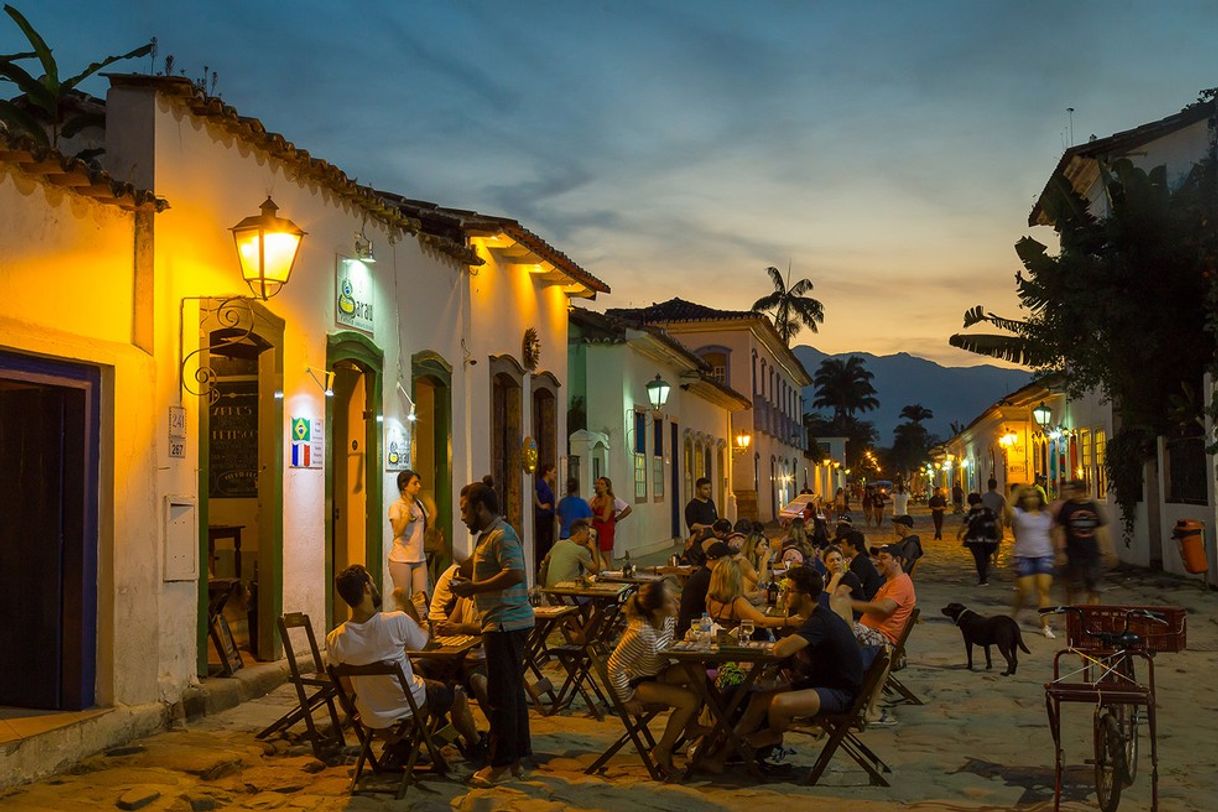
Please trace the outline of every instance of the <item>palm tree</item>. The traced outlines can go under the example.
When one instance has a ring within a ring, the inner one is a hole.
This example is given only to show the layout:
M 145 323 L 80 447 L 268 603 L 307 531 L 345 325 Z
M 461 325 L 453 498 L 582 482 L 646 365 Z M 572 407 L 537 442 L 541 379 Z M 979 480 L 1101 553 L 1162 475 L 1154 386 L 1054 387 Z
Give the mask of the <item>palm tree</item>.
M 813 403 L 814 408 L 830 408 L 834 410 L 835 420 L 843 420 L 854 413 L 878 408 L 879 404 L 872 381 L 875 375 L 866 369 L 862 357 L 852 356 L 845 360 L 829 358 L 822 361 L 814 376 L 816 398 Z
M 785 279 L 776 267 L 771 266 L 766 268 L 774 287 L 773 292 L 755 301 L 751 309 L 758 313 L 768 313 L 772 316 L 777 332 L 788 346 L 803 326 L 818 332 L 818 323 L 824 322 L 824 311 L 822 303 L 808 295 L 815 286 L 806 277 L 790 285 L 790 266 Z
M 104 124 L 104 114 L 75 112 L 69 104 L 80 83 L 115 62 L 147 55 L 154 50 L 155 40 L 122 55 L 107 57 L 91 64 L 78 74 L 61 80 L 58 65 L 49 46 L 23 15 L 9 4 L 3 9 L 22 31 L 30 46 L 31 51 L 0 55 L 0 81 L 12 82 L 24 95 L 22 103 L 0 100 L 0 123 L 11 130 L 22 133 L 41 145 L 57 148 L 60 137 L 69 138 L 85 127 Z M 37 58 L 42 75 L 38 78 L 17 63 Z
M 953 437 L 956 436 L 964 432 L 966 425 L 957 420 L 952 420 L 949 429 Z
M 911 404 L 903 407 L 899 414 L 901 418 L 920 425 L 921 421 L 932 419 L 934 415 L 933 411 L 919 404 Z

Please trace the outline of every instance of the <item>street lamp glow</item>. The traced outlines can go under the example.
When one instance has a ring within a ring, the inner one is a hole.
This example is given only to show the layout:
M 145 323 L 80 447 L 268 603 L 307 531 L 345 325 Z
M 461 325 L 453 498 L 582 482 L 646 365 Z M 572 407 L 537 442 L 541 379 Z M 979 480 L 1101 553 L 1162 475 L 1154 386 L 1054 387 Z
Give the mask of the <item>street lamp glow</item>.
M 649 382 L 646 387 L 647 388 L 649 400 L 653 410 L 658 411 L 662 410 L 667 402 L 671 388 L 669 384 L 657 373 L 655 379 Z
M 269 196 L 261 206 L 261 214 L 245 218 L 231 229 L 239 259 L 243 278 L 254 294 L 264 301 L 276 295 L 289 279 L 305 232 L 289 219 L 276 216 L 278 208 Z
M 1048 426 L 1052 418 L 1052 412 L 1043 401 L 1037 407 L 1032 410 L 1033 417 L 1039 426 L 1043 429 Z

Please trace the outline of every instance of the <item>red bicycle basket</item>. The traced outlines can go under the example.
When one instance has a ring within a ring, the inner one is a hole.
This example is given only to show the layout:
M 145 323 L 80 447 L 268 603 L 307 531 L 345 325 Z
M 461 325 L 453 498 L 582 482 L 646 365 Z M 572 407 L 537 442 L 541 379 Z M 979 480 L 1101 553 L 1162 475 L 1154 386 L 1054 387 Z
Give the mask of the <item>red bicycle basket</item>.
M 1082 610 L 1068 612 L 1066 627 L 1067 643 L 1071 648 L 1104 650 L 1110 647 L 1102 643 L 1088 632 L 1120 633 L 1125 627 L 1126 613 L 1132 610 L 1143 610 L 1155 613 L 1167 621 L 1166 625 L 1141 617 L 1130 617 L 1127 629 L 1143 638 L 1138 650 L 1153 652 L 1178 652 L 1186 649 L 1186 610 L 1178 607 L 1140 606 L 1084 605 L 1075 608 Z

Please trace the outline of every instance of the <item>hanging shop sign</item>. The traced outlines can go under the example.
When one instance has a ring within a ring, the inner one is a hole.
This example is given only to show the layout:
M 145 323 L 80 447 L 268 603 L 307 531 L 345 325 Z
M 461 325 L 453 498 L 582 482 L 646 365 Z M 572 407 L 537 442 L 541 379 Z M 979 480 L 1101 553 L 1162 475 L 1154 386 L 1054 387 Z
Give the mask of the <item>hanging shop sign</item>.
M 400 471 L 408 469 L 411 464 L 411 428 L 413 424 L 403 425 L 400 421 L 387 419 L 385 423 L 385 436 L 384 440 L 385 454 L 385 471 Z
M 349 327 L 370 335 L 374 333 L 373 311 L 373 300 L 374 288 L 371 271 L 363 261 L 338 256 L 336 267 L 335 310 L 337 324 Z
M 292 417 L 289 422 L 290 464 L 292 468 L 322 468 L 324 461 L 324 424 L 322 420 L 306 417 Z
M 208 449 L 209 498 L 256 498 L 258 494 L 258 435 L 259 383 L 256 377 L 243 376 L 231 378 L 218 378 L 212 386 L 219 395 L 209 404 Z

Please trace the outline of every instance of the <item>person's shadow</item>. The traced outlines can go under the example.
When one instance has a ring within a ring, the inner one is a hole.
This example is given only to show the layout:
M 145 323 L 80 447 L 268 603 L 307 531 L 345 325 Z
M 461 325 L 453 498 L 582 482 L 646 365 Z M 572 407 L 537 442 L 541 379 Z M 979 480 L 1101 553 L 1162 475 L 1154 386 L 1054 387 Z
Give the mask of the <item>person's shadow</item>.
M 1054 772 L 1052 767 L 1000 764 L 976 758 L 968 758 L 965 763 L 951 774 L 968 773 L 989 779 L 1001 778 L 1006 786 L 1023 788 L 1024 792 L 1017 801 L 1018 805 L 1033 805 L 1051 801 L 1054 796 Z M 1062 782 L 1062 801 L 1086 801 L 1094 794 L 1094 771 L 1086 766 L 1076 765 L 1064 767 Z

